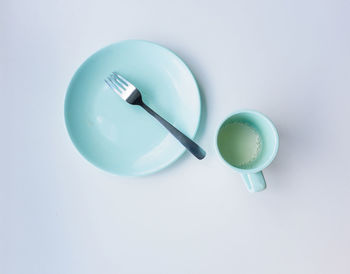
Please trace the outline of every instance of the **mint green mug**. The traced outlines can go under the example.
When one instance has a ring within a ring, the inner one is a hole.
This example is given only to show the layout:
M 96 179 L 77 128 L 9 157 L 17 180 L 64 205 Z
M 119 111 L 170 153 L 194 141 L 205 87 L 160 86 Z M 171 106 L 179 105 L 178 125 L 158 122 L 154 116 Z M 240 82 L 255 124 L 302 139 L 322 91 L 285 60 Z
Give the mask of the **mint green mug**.
M 265 168 L 271 163 L 277 154 L 279 143 L 279 138 L 276 128 L 268 118 L 262 114 L 258 112 L 250 110 L 242 110 L 234 113 L 224 120 L 218 130 L 216 139 L 217 149 L 218 153 L 224 161 L 229 166 L 240 173 L 249 191 L 254 192 L 263 191 L 266 187 L 266 183 L 262 171 Z

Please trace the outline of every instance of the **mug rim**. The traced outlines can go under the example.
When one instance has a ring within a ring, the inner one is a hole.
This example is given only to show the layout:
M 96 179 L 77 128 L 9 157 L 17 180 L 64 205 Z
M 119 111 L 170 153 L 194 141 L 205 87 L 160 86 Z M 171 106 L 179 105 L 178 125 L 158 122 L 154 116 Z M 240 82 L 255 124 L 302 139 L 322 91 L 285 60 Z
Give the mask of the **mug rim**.
M 216 132 L 215 143 L 216 152 L 220 157 L 225 164 L 232 168 L 240 173 L 256 173 L 261 171 L 271 164 L 271 163 L 274 159 L 276 157 L 279 146 L 279 136 L 276 128 L 272 122 L 268 117 L 261 113 L 261 112 L 249 109 L 242 109 L 233 112 L 226 116 L 221 122 L 217 128 Z M 232 165 L 226 161 L 220 152 L 218 145 L 218 138 L 219 132 L 222 126 L 227 120 L 233 116 L 242 113 L 248 113 L 260 116 L 266 120 L 270 125 L 272 129 L 274 135 L 275 141 L 275 145 L 273 153 L 272 153 L 267 161 L 266 161 L 261 165 L 257 167 L 248 169 L 243 169 Z

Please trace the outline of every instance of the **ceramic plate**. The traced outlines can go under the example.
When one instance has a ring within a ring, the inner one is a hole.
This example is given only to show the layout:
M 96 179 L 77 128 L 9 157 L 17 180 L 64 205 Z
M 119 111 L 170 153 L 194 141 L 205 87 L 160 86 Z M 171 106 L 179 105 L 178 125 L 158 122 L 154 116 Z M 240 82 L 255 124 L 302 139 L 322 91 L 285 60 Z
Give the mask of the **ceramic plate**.
M 65 101 L 65 122 L 70 136 L 78 151 L 89 161 L 96 166 L 104 170 L 115 174 L 135 176 L 156 172 L 174 162 L 186 149 L 157 121 L 140 107 L 131 105 L 124 101 L 105 84 L 104 79 L 113 71 L 117 71 L 132 83 L 141 91 L 144 101 L 152 108 L 190 138 L 194 137 L 199 124 L 201 107 L 199 91 L 195 79 L 190 71 L 180 58 L 167 49 L 150 42 L 135 40 L 129 40 L 111 45 L 98 51 L 85 61 L 74 75 L 68 88 Z

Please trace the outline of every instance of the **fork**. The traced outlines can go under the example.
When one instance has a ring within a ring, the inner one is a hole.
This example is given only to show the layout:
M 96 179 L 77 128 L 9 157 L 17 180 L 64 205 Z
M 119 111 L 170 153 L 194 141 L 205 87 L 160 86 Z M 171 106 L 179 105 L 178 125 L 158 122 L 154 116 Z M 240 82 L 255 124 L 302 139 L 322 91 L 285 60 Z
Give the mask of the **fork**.
M 205 157 L 206 153 L 202 148 L 180 131 L 159 115 L 143 102 L 141 92 L 137 88 L 124 78 L 120 75 L 113 71 L 111 75 L 104 80 L 110 88 L 116 93 L 124 100 L 128 103 L 132 105 L 136 105 L 140 106 L 161 123 L 181 144 L 196 157 L 201 160 Z

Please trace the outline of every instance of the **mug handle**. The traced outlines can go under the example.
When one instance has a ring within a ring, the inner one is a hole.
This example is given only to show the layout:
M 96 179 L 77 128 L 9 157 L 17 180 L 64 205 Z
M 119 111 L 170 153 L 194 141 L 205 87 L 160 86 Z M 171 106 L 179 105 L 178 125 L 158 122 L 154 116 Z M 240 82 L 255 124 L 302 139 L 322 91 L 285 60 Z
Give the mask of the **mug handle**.
M 263 190 L 266 188 L 266 184 L 262 171 L 261 171 L 257 173 L 242 173 L 241 175 L 246 185 L 249 192 L 258 192 Z

